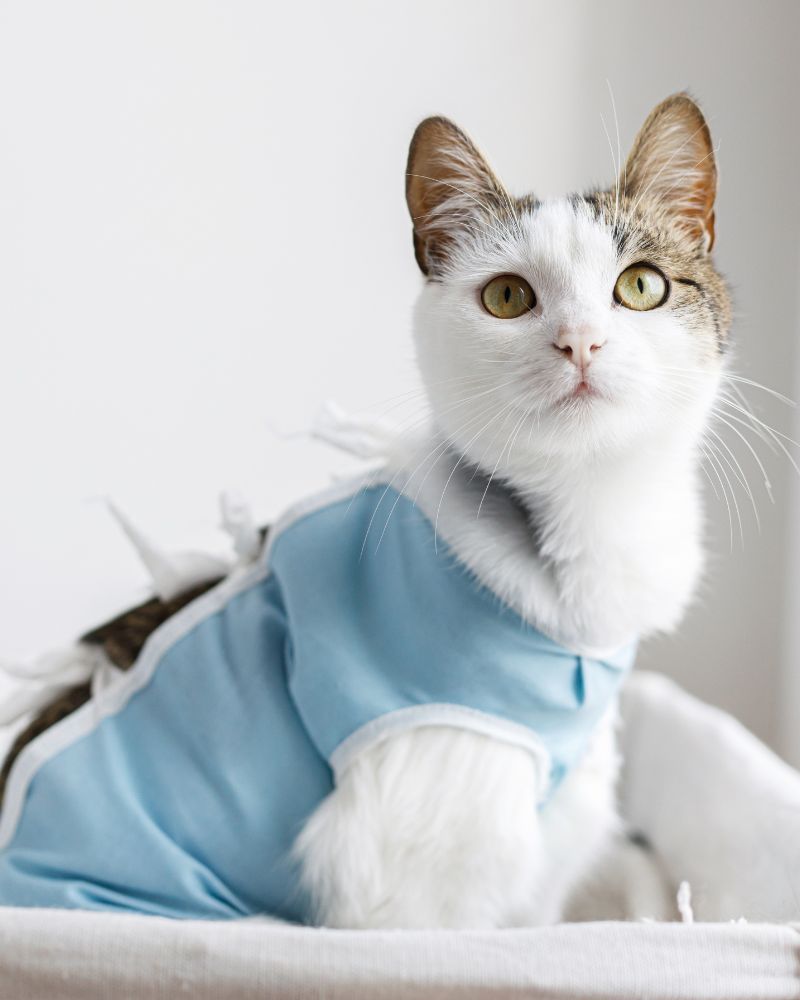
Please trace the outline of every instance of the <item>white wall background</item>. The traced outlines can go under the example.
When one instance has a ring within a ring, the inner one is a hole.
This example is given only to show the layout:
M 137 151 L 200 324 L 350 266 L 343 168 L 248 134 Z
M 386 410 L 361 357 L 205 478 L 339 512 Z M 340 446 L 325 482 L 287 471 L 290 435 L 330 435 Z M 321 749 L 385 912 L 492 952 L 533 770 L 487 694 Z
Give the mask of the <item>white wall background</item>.
M 737 371 L 798 396 L 798 128 L 800 4 L 787 2 L 553 3 L 476 0 L 405 0 L 403 4 L 299 2 L 285 6 L 253 2 L 6 0 L 0 3 L 0 380 L 0 656 L 26 658 L 61 642 L 146 594 L 147 578 L 97 498 L 110 494 L 157 537 L 177 547 L 224 543 L 215 530 L 218 488 L 238 485 L 264 519 L 350 463 L 324 446 L 285 436 L 305 429 L 320 401 L 332 395 L 348 408 L 379 412 L 415 385 L 408 324 L 418 280 L 402 194 L 407 141 L 417 120 L 433 112 L 447 113 L 477 137 L 511 187 L 545 195 L 611 181 L 611 158 L 599 115 L 614 129 L 606 80 L 613 86 L 624 147 L 653 103 L 687 86 L 703 101 L 721 151 L 718 258 L 735 286 Z M 789 463 L 772 460 L 773 507 L 753 477 L 763 524 L 760 537 L 742 501 L 746 543 L 730 552 L 727 509 L 710 498 L 712 569 L 702 598 L 678 636 L 649 644 L 640 658 L 735 713 L 799 762 L 800 687 L 792 667 L 800 661 L 800 635 L 793 630 L 800 573 L 792 578 Z M 760 415 L 787 432 L 792 420 L 765 395 L 751 392 Z M 408 420 L 421 411 L 414 399 L 393 411 Z

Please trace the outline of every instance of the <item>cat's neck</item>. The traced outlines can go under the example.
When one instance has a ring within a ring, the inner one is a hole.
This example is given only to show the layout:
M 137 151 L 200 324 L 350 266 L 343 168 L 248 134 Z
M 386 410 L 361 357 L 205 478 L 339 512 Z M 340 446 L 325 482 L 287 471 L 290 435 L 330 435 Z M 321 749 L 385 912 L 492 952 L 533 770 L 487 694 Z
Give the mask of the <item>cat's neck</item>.
M 478 578 L 535 625 L 565 644 L 584 649 L 607 649 L 651 632 L 673 628 L 692 595 L 702 564 L 697 458 L 693 441 L 671 435 L 635 453 L 611 453 L 561 461 L 533 454 L 503 472 L 504 480 L 477 470 L 468 460 L 432 439 L 405 460 L 397 484 L 420 503 L 435 523 L 436 531 Z
M 526 511 L 537 538 L 541 556 L 557 564 L 568 563 L 577 559 L 623 551 L 633 543 L 643 544 L 650 535 L 661 535 L 683 525 L 687 506 L 694 514 L 699 510 L 698 473 L 698 450 L 693 441 L 670 434 L 649 442 L 646 448 L 559 459 L 548 456 L 533 455 L 529 464 L 519 463 L 508 473 L 508 483 Z

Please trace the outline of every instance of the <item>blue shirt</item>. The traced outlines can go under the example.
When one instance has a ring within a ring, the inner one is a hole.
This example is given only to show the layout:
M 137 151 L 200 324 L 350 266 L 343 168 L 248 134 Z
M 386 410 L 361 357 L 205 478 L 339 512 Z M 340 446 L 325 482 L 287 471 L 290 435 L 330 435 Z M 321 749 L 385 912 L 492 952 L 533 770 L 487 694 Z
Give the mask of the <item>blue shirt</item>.
M 232 577 L 182 610 L 150 637 L 137 664 L 114 685 L 28 745 L 13 766 L 0 825 L 0 905 L 50 906 L 124 910 L 175 917 L 224 918 L 265 912 L 296 921 L 310 918 L 289 850 L 304 822 L 335 785 L 335 777 L 360 750 L 401 730 L 420 725 L 451 725 L 483 732 L 549 756 L 551 790 L 582 755 L 596 725 L 609 706 L 633 657 L 632 647 L 602 661 L 575 654 L 544 636 L 475 579 L 435 534 L 430 521 L 408 498 L 383 485 L 304 505 L 278 524 L 260 564 L 244 576 Z M 379 510 L 387 511 L 394 510 L 379 534 L 370 530 Z

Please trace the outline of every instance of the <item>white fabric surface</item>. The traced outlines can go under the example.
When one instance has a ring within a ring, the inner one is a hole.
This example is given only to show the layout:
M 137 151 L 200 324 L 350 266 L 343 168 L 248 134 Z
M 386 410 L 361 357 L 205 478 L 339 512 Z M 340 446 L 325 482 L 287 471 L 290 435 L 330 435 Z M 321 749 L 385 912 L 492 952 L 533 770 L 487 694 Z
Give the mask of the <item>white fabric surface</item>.
M 32 910 L 0 914 L 0 996 L 9 1000 L 101 1000 L 135 997 L 139 1000 L 242 1000 L 323 997 L 327 1000 L 402 1000 L 419 997 L 525 997 L 532 1000 L 628 998 L 758 1000 L 786 1000 L 800 996 L 797 974 L 800 934 L 788 927 L 764 926 L 599 923 L 502 932 L 335 932 L 246 922 L 235 924 L 178 923 L 158 918 Z
M 662 676 L 642 672 L 634 675 L 623 696 L 624 739 L 623 748 L 625 766 L 621 788 L 621 808 L 633 828 L 647 835 L 674 886 L 686 879 L 692 885 L 695 917 L 700 920 L 800 921 L 800 774 L 784 763 L 732 717 L 693 698 Z
M 134 998 L 161 1000 L 183 996 L 232 1000 L 268 997 L 302 998 L 524 997 L 552 1000 L 622 998 L 753 1000 L 800 997 L 800 924 L 800 903 L 796 894 L 800 837 L 800 778 L 729 717 L 696 701 L 659 676 L 635 673 L 627 685 L 623 706 L 622 748 L 626 762 L 621 790 L 624 810 L 632 825 L 646 835 L 658 852 L 658 863 L 644 863 L 640 851 L 616 866 L 610 862 L 576 908 L 583 916 L 658 915 L 665 910 L 659 863 L 674 889 L 681 878 L 691 880 L 697 920 L 738 917 L 787 923 L 574 923 L 548 928 L 490 932 L 335 932 L 249 921 L 234 923 L 176 922 L 137 916 L 54 911 L 0 909 L 0 1000 Z

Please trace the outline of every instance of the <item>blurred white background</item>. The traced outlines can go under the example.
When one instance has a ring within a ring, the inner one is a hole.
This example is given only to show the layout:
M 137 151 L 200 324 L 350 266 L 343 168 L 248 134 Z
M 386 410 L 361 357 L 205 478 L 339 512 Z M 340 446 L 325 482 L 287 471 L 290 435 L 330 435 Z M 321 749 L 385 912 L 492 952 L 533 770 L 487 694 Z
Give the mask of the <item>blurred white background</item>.
M 718 261 L 732 282 L 736 302 L 735 371 L 797 398 L 800 394 L 797 342 L 800 313 L 800 137 L 798 129 L 800 5 L 793 2 L 514 2 L 506 0 L 409 0 L 401 4 L 300 2 L 279 5 L 260 2 L 6 0 L 0 4 L 0 435 L 3 481 L 0 533 L 0 658 L 31 658 L 147 595 L 147 577 L 99 499 L 110 494 L 147 530 L 171 547 L 223 547 L 216 504 L 220 487 L 237 486 L 251 499 L 260 521 L 354 463 L 302 437 L 321 401 L 332 396 L 347 408 L 381 413 L 414 385 L 409 314 L 419 283 L 403 196 L 406 149 L 414 124 L 430 113 L 446 113 L 473 134 L 512 189 L 547 195 L 611 182 L 612 162 L 601 114 L 616 144 L 608 81 L 613 89 L 624 150 L 651 107 L 672 91 L 689 88 L 705 106 L 719 150 Z M 639 660 L 734 713 L 788 757 L 800 764 L 800 535 L 791 535 L 800 498 L 788 461 L 761 448 L 773 483 L 773 506 L 742 443 L 733 444 L 751 480 L 762 522 L 760 535 L 743 489 L 737 488 L 745 535 L 731 546 L 727 507 L 709 495 L 711 565 L 702 596 L 677 636 L 647 643 Z M 791 435 L 794 415 L 757 389 L 747 393 L 760 417 Z M 420 407 L 406 404 L 390 412 L 411 420 Z

